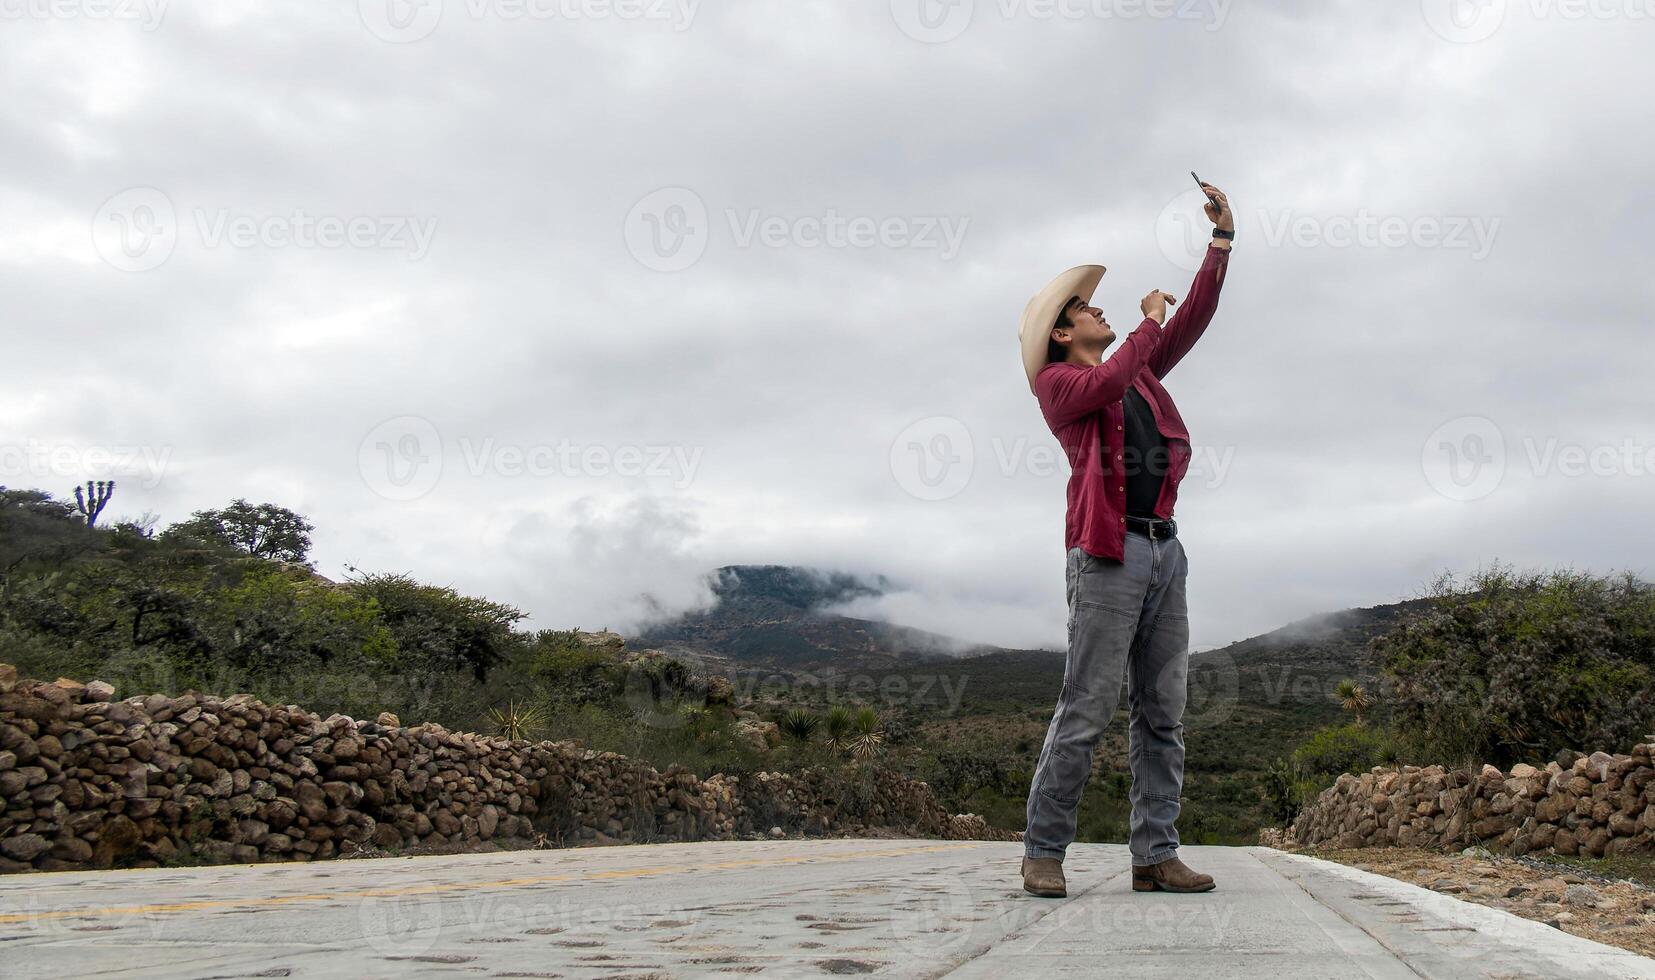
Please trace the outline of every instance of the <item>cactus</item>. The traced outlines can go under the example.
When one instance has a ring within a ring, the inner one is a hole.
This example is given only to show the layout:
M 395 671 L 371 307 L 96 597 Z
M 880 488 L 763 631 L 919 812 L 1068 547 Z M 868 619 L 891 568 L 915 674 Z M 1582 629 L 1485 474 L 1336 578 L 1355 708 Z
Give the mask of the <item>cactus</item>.
M 92 527 L 112 496 L 115 488 L 115 481 L 87 481 L 84 488 L 77 485 L 74 494 L 77 512 L 82 516 L 86 526 Z

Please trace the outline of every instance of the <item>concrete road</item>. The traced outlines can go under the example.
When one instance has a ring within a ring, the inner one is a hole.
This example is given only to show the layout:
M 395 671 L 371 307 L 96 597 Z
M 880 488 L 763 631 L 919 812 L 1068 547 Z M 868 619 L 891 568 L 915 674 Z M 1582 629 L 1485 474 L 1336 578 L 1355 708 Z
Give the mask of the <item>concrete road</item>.
M 975 978 L 1095 976 L 1226 978 L 1552 977 L 1655 978 L 1655 962 L 1385 877 L 1261 848 L 1185 847 L 1186 862 L 1217 877 L 1219 890 L 1199 896 L 1130 891 L 1127 852 L 1118 845 L 1077 845 L 1069 856 L 1070 899 L 1041 901 L 1020 892 L 1017 844 L 878 840 L 785 841 L 665 845 L 296 864 L 24 875 L 0 878 L 0 977 L 590 977 L 880 976 Z

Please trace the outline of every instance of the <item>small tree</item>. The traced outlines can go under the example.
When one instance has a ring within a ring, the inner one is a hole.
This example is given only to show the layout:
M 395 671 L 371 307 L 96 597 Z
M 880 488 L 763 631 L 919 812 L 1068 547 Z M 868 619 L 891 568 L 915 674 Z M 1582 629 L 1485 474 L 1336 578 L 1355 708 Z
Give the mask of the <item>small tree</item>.
M 308 565 L 309 533 L 315 528 L 300 515 L 272 503 L 252 505 L 239 497 L 225 509 L 196 511 L 191 518 L 168 529 L 167 533 L 219 541 L 257 558 Z
M 376 604 L 382 621 L 394 636 L 406 669 L 451 671 L 469 669 L 478 681 L 486 680 L 487 672 L 506 657 L 514 642 L 513 626 L 526 615 L 513 607 L 459 594 L 454 589 L 420 584 L 405 574 L 371 574 L 352 580 L 347 587 L 351 593 Z M 678 697 L 688 677 L 683 664 L 663 658 L 662 663 L 651 662 L 626 676 L 647 683 L 651 704 Z
M 1335 696 L 1340 702 L 1343 709 L 1354 714 L 1358 725 L 1365 724 L 1365 715 L 1372 705 L 1371 697 L 1365 688 L 1353 680 L 1346 679 L 1339 682 L 1335 690 Z
M 114 481 L 87 481 L 84 488 L 77 485 L 74 491 L 76 513 L 80 514 L 87 527 L 93 527 L 98 517 L 106 506 L 113 494 L 115 487 Z

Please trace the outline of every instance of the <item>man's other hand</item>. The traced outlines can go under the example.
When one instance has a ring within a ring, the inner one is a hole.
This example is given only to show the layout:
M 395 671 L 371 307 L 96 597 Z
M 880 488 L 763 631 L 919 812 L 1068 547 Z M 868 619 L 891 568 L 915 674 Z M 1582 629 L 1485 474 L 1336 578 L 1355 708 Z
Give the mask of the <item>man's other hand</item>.
M 1175 305 L 1177 301 L 1175 297 L 1160 290 L 1154 290 L 1142 300 L 1140 306 L 1143 313 L 1147 318 L 1153 319 L 1158 323 L 1164 324 L 1167 317 L 1167 305 Z

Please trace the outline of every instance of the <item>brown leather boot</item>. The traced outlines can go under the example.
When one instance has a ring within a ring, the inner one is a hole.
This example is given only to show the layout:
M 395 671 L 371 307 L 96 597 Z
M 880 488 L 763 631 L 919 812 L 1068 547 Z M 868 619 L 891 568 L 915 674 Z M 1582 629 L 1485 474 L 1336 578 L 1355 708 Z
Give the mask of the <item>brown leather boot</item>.
M 1066 884 L 1060 859 L 1046 858 L 1029 858 L 1025 856 L 1022 863 L 1022 870 L 1025 891 L 1040 897 L 1066 897 Z
M 1179 893 L 1205 892 L 1216 888 L 1212 876 L 1195 872 L 1189 868 L 1176 856 L 1160 863 L 1147 867 L 1133 866 L 1132 885 L 1134 891 L 1147 891 L 1160 890 Z

